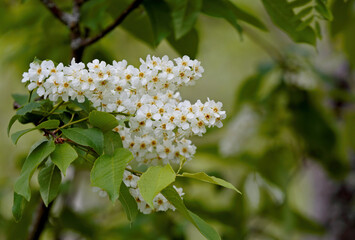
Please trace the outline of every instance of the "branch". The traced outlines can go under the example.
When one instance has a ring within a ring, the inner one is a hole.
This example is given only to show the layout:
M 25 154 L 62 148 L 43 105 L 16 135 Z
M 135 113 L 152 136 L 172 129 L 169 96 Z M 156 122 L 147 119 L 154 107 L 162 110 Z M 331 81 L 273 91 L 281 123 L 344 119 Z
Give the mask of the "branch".
M 37 210 L 35 218 L 30 230 L 27 240 L 35 240 L 39 239 L 40 236 L 43 231 L 48 220 L 51 207 L 53 203 L 53 202 L 48 205 L 48 207 L 47 208 L 41 199 L 40 205 Z
M 69 26 L 71 21 L 70 22 L 71 16 L 71 15 L 67 13 L 62 11 L 52 0 L 40 0 L 44 5 L 57 19 L 61 21 L 64 25 Z
M 84 39 L 81 44 L 81 47 L 90 45 L 96 42 L 112 31 L 114 29 L 123 22 L 126 17 L 134 10 L 144 1 L 142 0 L 135 0 L 130 4 L 126 10 L 124 10 L 122 14 L 110 25 L 101 32 L 95 36 L 93 37 Z

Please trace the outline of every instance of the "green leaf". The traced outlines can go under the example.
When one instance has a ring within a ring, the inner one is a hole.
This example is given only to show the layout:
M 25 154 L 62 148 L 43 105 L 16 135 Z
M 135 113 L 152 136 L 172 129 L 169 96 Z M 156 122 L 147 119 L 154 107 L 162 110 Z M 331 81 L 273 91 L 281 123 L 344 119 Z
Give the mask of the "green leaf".
M 16 113 L 17 115 L 21 115 L 21 116 L 26 114 L 27 113 L 31 112 L 35 109 L 40 107 L 42 105 L 38 102 L 31 102 L 27 104 L 18 109 Z
M 138 210 L 137 203 L 130 193 L 129 190 L 123 182 L 122 181 L 120 189 L 119 200 L 121 203 L 125 211 L 127 218 L 130 222 L 134 221 L 138 213 Z
M 239 21 L 242 21 L 247 23 L 262 30 L 266 31 L 267 29 L 263 22 L 256 17 L 244 10 L 238 7 L 231 2 L 229 2 L 229 5 L 235 16 Z
M 58 128 L 60 122 L 58 121 L 60 120 L 50 120 L 46 121 L 33 128 L 22 130 L 19 131 L 12 134 L 11 137 L 12 140 L 14 144 L 18 144 L 17 143 L 21 136 L 25 135 L 25 134 L 37 129 L 53 129 Z
M 64 136 L 77 143 L 82 145 L 92 147 L 100 156 L 103 152 L 104 142 L 103 133 L 99 129 L 95 128 L 86 129 L 78 128 L 71 128 L 67 129 L 63 129 L 61 130 Z
M 92 185 L 101 188 L 107 192 L 112 202 L 115 202 L 119 196 L 120 188 L 123 177 L 124 170 L 127 165 L 133 158 L 132 154 L 128 149 L 120 148 L 116 150 L 112 156 L 108 155 L 103 155 L 97 158 L 91 171 L 90 177 Z
M 12 97 L 16 103 L 17 103 L 21 106 L 22 106 L 28 103 L 28 99 L 29 99 L 28 95 L 20 94 L 12 94 Z
M 67 143 L 62 143 L 64 144 L 57 144 L 55 149 L 51 154 L 50 156 L 52 161 L 60 170 L 64 175 L 65 176 L 66 175 L 66 171 L 69 166 L 78 156 L 77 152 L 75 150 L 71 145 Z
M 295 8 L 301 7 L 306 5 L 310 3 L 312 0 L 295 0 L 290 2 L 290 7 Z
M 99 30 L 103 29 L 105 21 L 107 18 L 106 10 L 108 1 L 104 0 L 95 0 L 93 1 L 89 1 L 85 4 L 83 4 L 80 10 L 81 15 L 80 16 L 80 20 L 83 25 L 84 26 L 88 28 L 92 31 L 94 32 L 98 32 Z
M 36 129 L 55 129 L 59 127 L 60 121 L 58 120 L 48 120 L 44 122 L 43 122 L 36 126 Z
M 334 15 L 334 19 L 331 23 L 331 34 L 333 37 L 339 33 L 350 27 L 351 30 L 352 24 L 352 6 L 354 2 L 354 0 L 350 0 L 346 1 L 342 0 L 335 0 L 332 5 L 331 10 L 331 11 Z
M 191 31 L 195 24 L 200 12 L 200 10 L 202 6 L 202 0 L 183 0 L 179 1 L 171 0 L 167 0 L 168 3 L 172 11 L 172 19 L 174 30 L 175 39 L 177 40 L 184 36 L 186 34 Z
M 230 2 L 226 0 L 203 0 L 202 12 L 210 16 L 221 18 L 223 18 L 229 22 L 239 33 L 242 33 L 242 29 L 240 25 L 238 23 L 235 14 L 231 8 Z
M 186 173 L 186 172 L 178 176 L 184 177 L 191 178 L 206 182 L 222 186 L 233 190 L 241 194 L 241 192 L 237 189 L 230 183 L 222 179 L 214 177 L 215 176 L 210 176 L 203 172 L 195 173 Z
M 40 145 L 44 142 L 46 142 L 49 140 L 46 138 L 42 138 L 40 139 L 33 144 L 30 149 L 28 153 L 29 156 L 39 145 Z
M 297 30 L 297 27 L 302 24 L 302 21 L 299 14 L 298 18 L 295 13 L 293 8 L 292 3 L 284 0 L 262 0 L 263 4 L 265 8 L 272 20 L 274 24 L 287 33 L 295 42 L 306 43 L 313 45 L 317 44 L 316 43 L 316 34 L 313 28 L 310 26 L 305 27 L 301 30 Z
M 12 142 L 15 144 L 17 144 L 18 141 L 21 136 L 25 135 L 25 134 L 30 132 L 34 130 L 36 130 L 36 128 L 31 128 L 29 129 L 21 130 L 12 134 L 11 137 Z
M 15 115 L 10 119 L 7 129 L 7 135 L 9 136 L 10 131 L 13 125 L 16 121 L 17 120 L 21 117 L 19 115 Z
M 154 38 L 154 34 L 152 24 L 146 11 L 141 11 L 141 9 L 136 9 L 128 15 L 124 22 L 122 23 L 122 27 L 136 38 L 144 42 L 153 48 L 156 47 L 155 41 Z
M 25 202 L 26 204 L 24 197 L 20 195 L 15 192 L 14 191 L 14 196 L 12 209 L 12 213 L 16 222 L 19 222 L 21 220 L 23 212 L 25 207 Z
M 105 112 L 96 111 L 92 111 L 89 115 L 89 120 L 91 125 L 95 127 L 99 128 L 104 132 L 111 130 L 117 126 L 119 125 L 118 121 L 112 114 Z
M 192 212 L 188 210 L 189 213 L 196 225 L 200 232 L 208 239 L 213 240 L 217 240 L 221 239 L 219 235 L 214 228 L 213 228 L 206 222 L 197 215 Z
M 170 45 L 182 56 L 187 55 L 191 57 L 191 58 L 195 58 L 197 54 L 199 41 L 198 34 L 196 30 L 197 29 L 193 29 L 188 33 L 186 34 L 178 40 L 175 40 L 173 36 L 168 37 L 167 39 Z
M 160 42 L 171 34 L 171 19 L 169 6 L 162 0 L 143 0 L 143 4 L 148 14 L 153 29 L 154 35 L 154 46 L 158 46 Z
M 149 205 L 154 210 L 153 201 L 154 197 L 165 188 L 173 182 L 175 181 L 176 174 L 169 164 L 168 164 L 163 167 L 161 166 L 153 166 L 149 167 L 147 171 L 143 173 L 138 181 L 138 187 L 143 198 Z
M 59 189 L 61 182 L 61 174 L 59 169 L 51 162 L 49 164 L 41 169 L 38 176 L 38 180 L 40 188 L 40 193 L 44 203 L 48 208 L 48 204 L 53 201 L 56 197 L 59 191 Z
M 109 131 L 104 133 L 104 154 L 108 155 L 112 155 L 116 149 L 121 148 L 123 147 L 122 140 L 120 134 L 116 132 L 112 131 Z
M 22 167 L 21 174 L 19 178 L 16 182 L 14 188 L 15 192 L 20 195 L 21 195 L 28 201 L 30 200 L 31 196 L 30 184 L 30 180 L 35 170 L 36 170 L 40 163 L 42 163 L 44 159 L 46 159 L 49 155 L 51 153 L 55 150 L 55 146 L 53 141 L 47 141 L 42 143 L 29 154 L 26 159 Z
M 324 19 L 331 21 L 333 20 L 333 16 L 331 12 L 324 1 L 322 0 L 316 0 L 317 5 L 316 6 L 315 8 L 319 14 L 321 14 L 322 17 L 324 17 Z
M 88 113 L 93 109 L 94 109 L 91 104 L 89 100 L 85 97 L 85 101 L 82 103 L 80 103 L 76 100 L 78 99 L 72 100 L 70 101 L 75 105 L 79 107 L 83 110 Z
M 303 9 L 294 16 L 294 21 L 301 20 L 302 22 L 302 19 L 309 15 L 313 10 L 313 6 L 309 6 L 311 7 L 307 7 Z
M 184 217 L 192 223 L 193 223 L 196 228 L 207 238 L 205 239 L 214 240 L 219 240 L 221 239 L 218 233 L 209 225 L 195 214 L 188 210 L 185 205 L 183 201 L 177 192 L 172 186 L 169 186 L 164 189 L 161 192 L 167 199 Z

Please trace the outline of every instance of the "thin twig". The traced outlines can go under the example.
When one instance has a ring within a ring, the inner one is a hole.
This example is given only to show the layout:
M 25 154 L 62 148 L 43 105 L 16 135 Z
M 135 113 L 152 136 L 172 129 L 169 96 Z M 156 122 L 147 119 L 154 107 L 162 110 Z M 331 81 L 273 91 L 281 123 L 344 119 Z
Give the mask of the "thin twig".
M 56 130 L 52 133 L 55 133 L 57 132 L 61 129 L 77 123 L 85 121 L 89 119 L 89 117 L 86 117 L 72 122 L 70 122 L 60 127 Z
M 64 102 L 62 99 L 60 102 L 56 104 L 50 112 L 44 116 L 42 118 L 39 122 L 40 123 L 46 118 L 55 112 Z
M 134 10 L 144 1 L 142 0 L 136 0 L 130 4 L 127 9 L 123 11 L 121 15 L 110 25 L 101 32 L 95 36 L 90 38 L 84 39 L 81 44 L 81 47 L 90 45 L 96 42 L 112 31 L 114 29 L 123 22 L 126 17 Z
M 40 0 L 44 5 L 57 19 L 61 21 L 64 25 L 69 26 L 70 24 L 71 15 L 63 11 L 51 0 Z

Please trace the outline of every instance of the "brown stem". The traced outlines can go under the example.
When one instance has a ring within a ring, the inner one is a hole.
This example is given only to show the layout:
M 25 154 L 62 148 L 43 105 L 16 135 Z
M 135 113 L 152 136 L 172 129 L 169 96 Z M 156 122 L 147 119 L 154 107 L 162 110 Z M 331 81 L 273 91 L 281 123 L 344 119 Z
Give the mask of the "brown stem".
M 47 208 L 41 198 L 41 201 L 36 213 L 33 223 L 29 231 L 29 234 L 27 240 L 38 240 L 41 234 L 44 229 L 46 223 L 48 219 L 51 207 L 53 202 L 48 205 L 48 207 Z
M 114 29 L 123 22 L 126 17 L 144 1 L 142 0 L 134 0 L 128 7 L 128 8 L 123 11 L 121 15 L 116 18 L 115 21 L 101 32 L 95 36 L 93 37 L 84 39 L 81 43 L 81 47 L 87 46 L 92 44 L 96 42 L 112 31 Z
M 73 3 L 73 7 L 72 11 L 73 21 L 71 27 L 70 25 L 71 39 L 71 55 L 73 59 L 74 57 L 76 61 L 81 62 L 82 60 L 83 54 L 85 47 L 81 46 L 82 40 L 83 41 L 81 32 L 80 27 L 80 9 L 81 5 L 85 2 L 82 0 L 74 0 Z
M 71 21 L 71 15 L 65 12 L 64 12 L 59 8 L 57 6 L 52 0 L 40 0 L 49 11 L 60 21 L 65 25 L 69 26 Z

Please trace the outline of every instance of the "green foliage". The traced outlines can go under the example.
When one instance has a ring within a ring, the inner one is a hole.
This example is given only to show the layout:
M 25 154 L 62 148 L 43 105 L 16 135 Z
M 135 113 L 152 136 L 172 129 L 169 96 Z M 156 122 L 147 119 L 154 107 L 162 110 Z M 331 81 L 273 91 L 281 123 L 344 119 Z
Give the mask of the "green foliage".
M 308 43 L 315 46 L 317 37 L 321 37 L 319 30 L 318 32 L 319 24 L 318 17 L 322 17 L 326 20 L 332 20 L 332 15 L 330 11 L 323 0 L 318 0 L 314 2 L 311 0 L 296 0 L 292 1 L 280 0 L 263 0 L 263 3 L 267 11 L 275 25 L 276 25 L 284 31 L 296 42 L 304 43 Z
M 96 128 L 85 129 L 79 128 L 70 128 L 68 129 L 63 129 L 61 130 L 64 136 L 73 141 L 81 145 L 91 147 L 97 154 L 101 154 L 103 153 L 104 141 L 103 132 Z
M 160 42 L 171 34 L 171 28 L 170 26 L 171 22 L 171 18 L 169 12 L 169 6 L 162 0 L 144 0 L 143 3 L 144 6 L 150 19 L 152 25 L 154 36 L 154 46 L 158 46 Z
M 184 36 L 177 40 L 172 36 L 168 37 L 168 41 L 171 46 L 181 55 L 187 55 L 191 57 L 192 58 L 196 57 L 198 50 L 199 38 L 196 29 L 192 29 L 192 30 L 184 35 Z
M 55 199 L 59 191 L 59 189 L 61 182 L 61 174 L 59 168 L 50 161 L 49 160 L 49 164 L 42 168 L 39 173 L 38 178 L 38 180 L 40 188 L 40 193 L 43 201 L 46 206 Z
M 70 164 L 76 159 L 77 159 L 78 155 L 74 148 L 69 144 L 68 143 L 65 143 L 61 144 L 57 144 L 54 151 L 50 154 L 50 158 L 53 163 L 57 166 L 64 175 L 65 176 L 66 175 L 66 171 Z
M 55 146 L 53 142 L 54 141 L 46 141 L 44 142 L 43 142 L 32 151 L 27 157 L 22 168 L 21 174 L 19 178 L 16 182 L 14 188 L 15 192 L 20 195 L 24 197 L 27 201 L 29 201 L 31 197 L 30 182 L 30 180 L 34 172 L 37 168 L 49 155 L 51 153 L 55 150 Z
M 354 26 L 352 23 L 355 19 L 355 14 L 353 10 L 354 0 L 350 0 L 346 1 L 336 0 L 332 5 L 332 11 L 334 15 L 334 19 L 331 23 L 331 33 L 332 37 L 339 41 L 339 38 L 342 44 L 342 48 L 347 56 L 348 60 L 353 68 L 355 65 L 355 59 L 354 55 L 355 51 L 354 42 L 355 41 Z
M 11 135 L 11 138 L 14 144 L 18 144 L 17 143 L 20 138 L 21 137 L 27 133 L 28 133 L 34 130 L 45 129 L 53 129 L 58 127 L 59 125 L 59 121 L 57 120 L 48 120 L 46 121 L 41 123 L 35 127 L 33 128 L 23 130 L 16 132 Z
M 92 111 L 89 115 L 89 120 L 91 125 L 100 129 L 104 132 L 106 132 L 118 126 L 118 120 L 112 115 L 108 113 L 104 112 L 96 111 Z
M 16 103 L 17 103 L 21 106 L 23 106 L 28 103 L 29 97 L 27 95 L 21 94 L 12 94 L 12 97 Z
M 36 128 L 30 128 L 32 129 L 28 129 L 22 130 L 12 134 L 11 137 L 12 142 L 15 144 L 17 144 L 18 141 L 21 136 L 25 135 L 25 134 L 30 132 L 34 130 L 36 130 Z
M 26 202 L 24 197 L 20 195 L 15 192 L 14 191 L 13 205 L 12 209 L 12 213 L 16 222 L 19 222 L 21 220 L 22 216 L 25 206 L 25 204 Z
M 234 13 L 234 14 L 238 20 L 249 24 L 261 30 L 266 31 L 267 31 L 267 29 L 263 22 L 257 17 L 253 15 L 242 9 L 234 4 L 230 2 L 228 4 L 230 8 Z
M 241 192 L 237 189 L 230 183 L 222 179 L 214 177 L 215 176 L 209 176 L 205 173 L 204 172 L 194 173 L 188 173 L 184 172 L 183 174 L 179 175 L 178 176 L 190 178 L 195 179 L 206 182 L 222 186 L 233 190 L 241 194 Z
M 178 40 L 193 29 L 199 15 L 202 5 L 202 0 L 185 0 L 179 1 L 171 0 L 167 0 L 168 3 L 171 9 L 171 14 L 173 25 L 175 39 Z
M 122 148 L 123 146 L 121 137 L 119 134 L 119 133 L 113 131 L 109 131 L 104 133 L 104 154 L 109 155 L 113 155 L 114 151 L 119 148 Z
M 149 167 L 147 171 L 143 173 L 138 182 L 138 187 L 143 198 L 149 205 L 152 209 L 154 209 L 153 200 L 155 196 L 165 188 L 175 181 L 176 174 L 169 164 L 168 164 L 163 167 L 159 166 L 155 166 Z
M 112 202 L 115 202 L 119 196 L 121 183 L 123 178 L 123 174 L 125 169 L 127 165 L 133 158 L 132 153 L 128 150 L 123 148 L 119 148 L 114 151 L 113 155 L 101 155 L 95 162 L 93 167 L 91 171 L 90 177 L 92 185 L 99 187 L 105 190 L 108 194 Z
M 176 191 L 172 186 L 169 186 L 162 190 L 162 194 L 166 197 L 168 201 L 172 203 L 177 210 L 199 230 L 206 238 L 206 239 L 213 240 L 217 240 L 221 239 L 218 233 L 210 226 L 204 221 L 195 214 L 188 210 L 185 205 L 183 201 L 179 195 Z
M 135 200 L 129 192 L 129 190 L 123 182 L 122 182 L 120 187 L 119 194 L 119 198 L 118 198 L 122 205 L 125 211 L 127 218 L 130 222 L 134 221 L 138 213 L 138 209 L 137 204 Z
M 148 15 L 146 11 L 142 12 L 137 9 L 130 14 L 123 23 L 122 27 L 131 34 L 138 39 L 142 41 L 152 48 L 156 47 L 154 37 L 153 28 Z M 116 17 L 116 12 L 115 15 Z
M 16 114 L 19 115 L 25 115 L 27 113 L 31 112 L 35 109 L 39 108 L 41 105 L 41 103 L 37 102 L 29 102 L 29 103 L 23 106 L 17 110 Z
M 203 0 L 202 12 L 210 16 L 221 18 L 223 18 L 226 20 L 240 33 L 242 32 L 242 27 L 238 24 L 237 19 L 235 13 L 231 7 L 230 2 L 226 0 Z
M 7 129 L 7 135 L 9 136 L 10 131 L 13 125 L 20 117 L 19 115 L 15 115 L 10 119 Z

